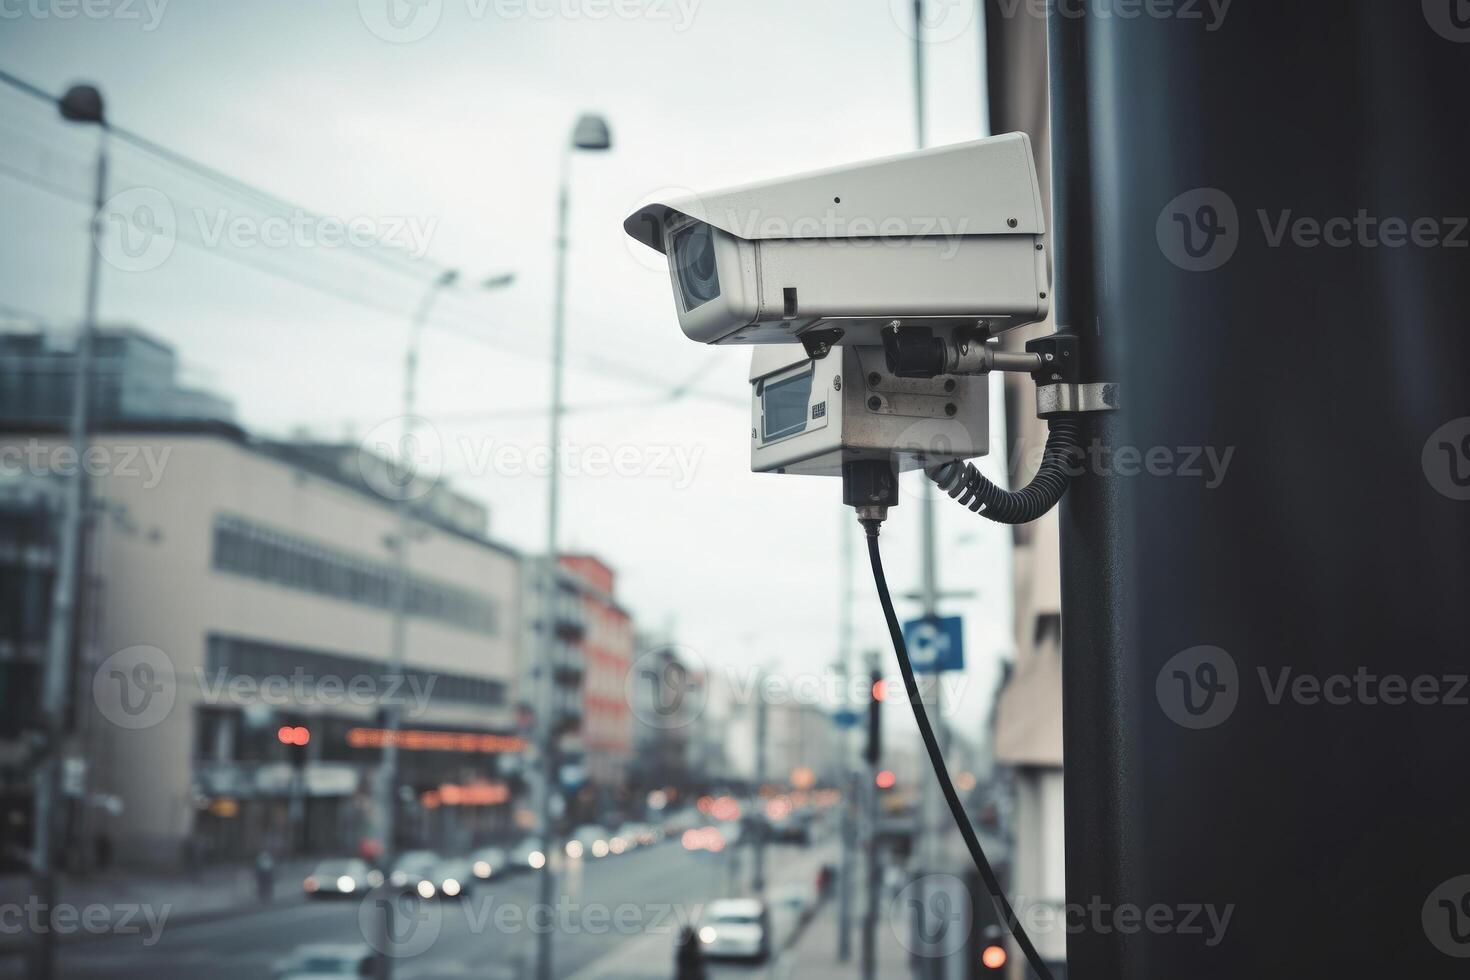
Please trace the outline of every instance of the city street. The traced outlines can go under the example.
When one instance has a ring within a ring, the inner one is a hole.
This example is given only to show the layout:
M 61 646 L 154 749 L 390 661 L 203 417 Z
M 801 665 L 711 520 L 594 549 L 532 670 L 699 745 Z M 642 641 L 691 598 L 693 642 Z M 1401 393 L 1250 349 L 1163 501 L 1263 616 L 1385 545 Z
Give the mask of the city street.
M 707 901 L 732 895 L 731 868 L 724 856 L 687 852 L 676 843 L 665 842 L 614 858 L 571 864 L 550 914 L 555 932 L 556 976 L 582 978 L 619 976 L 653 978 L 673 976 L 674 943 L 682 926 L 696 920 Z M 240 914 L 234 917 L 164 928 L 153 943 L 146 927 L 136 934 L 63 941 L 60 962 L 65 976 L 149 980 L 202 977 L 241 980 L 272 977 L 274 967 L 300 945 L 322 943 L 363 944 L 359 900 L 325 900 Z M 430 902 L 403 946 L 394 974 L 399 978 L 483 977 L 513 980 L 530 975 L 536 932 L 527 925 L 536 902 L 536 877 L 523 873 L 479 889 L 463 902 Z M 771 886 L 813 877 L 830 852 L 822 848 L 770 850 Z M 711 976 L 765 976 L 779 957 L 767 966 L 720 966 Z M 0 957 L 0 977 L 25 977 L 27 968 L 24 956 Z M 774 944 L 782 947 L 792 936 L 794 924 L 776 918 Z M 747 881 L 749 854 L 740 854 L 741 879 Z

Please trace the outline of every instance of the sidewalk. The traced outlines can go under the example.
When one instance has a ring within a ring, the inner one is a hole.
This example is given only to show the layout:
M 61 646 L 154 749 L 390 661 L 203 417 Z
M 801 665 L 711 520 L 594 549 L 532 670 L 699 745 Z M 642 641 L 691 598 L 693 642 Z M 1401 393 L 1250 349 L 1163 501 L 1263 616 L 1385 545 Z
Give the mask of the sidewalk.
M 790 950 L 774 965 L 770 975 L 775 980 L 798 976 L 803 980 L 856 980 L 860 975 L 862 924 L 860 919 L 852 924 L 852 956 L 848 962 L 842 963 L 837 960 L 839 930 L 838 905 L 835 897 L 824 903 Z M 909 953 L 900 945 L 886 917 L 880 918 L 877 929 L 875 975 L 882 978 L 910 978 Z
M 254 868 L 247 864 L 212 867 L 195 872 L 155 873 L 118 870 L 82 878 L 63 876 L 58 884 L 58 907 L 80 911 L 99 905 L 115 910 L 129 908 L 148 909 L 174 925 L 215 920 L 271 908 L 289 907 L 306 901 L 301 884 L 316 860 L 284 861 L 276 867 L 273 900 L 265 905 L 257 900 Z M 0 908 L 19 909 L 19 921 L 26 921 L 38 902 L 28 875 L 7 875 L 0 878 Z M 7 930 L 0 934 L 0 956 L 12 955 L 31 946 L 33 940 L 27 929 L 17 933 Z M 91 934 L 79 929 L 61 937 L 63 943 L 86 940 Z

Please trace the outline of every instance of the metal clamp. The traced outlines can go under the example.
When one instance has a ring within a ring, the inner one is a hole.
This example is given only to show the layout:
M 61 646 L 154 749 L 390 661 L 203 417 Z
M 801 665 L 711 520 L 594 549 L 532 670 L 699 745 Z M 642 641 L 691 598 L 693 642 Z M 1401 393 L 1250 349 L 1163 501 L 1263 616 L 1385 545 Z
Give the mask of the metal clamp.
M 1087 383 L 1057 383 L 1038 385 L 1036 389 L 1037 416 L 1044 419 L 1063 414 L 1119 410 L 1119 384 L 1106 382 Z

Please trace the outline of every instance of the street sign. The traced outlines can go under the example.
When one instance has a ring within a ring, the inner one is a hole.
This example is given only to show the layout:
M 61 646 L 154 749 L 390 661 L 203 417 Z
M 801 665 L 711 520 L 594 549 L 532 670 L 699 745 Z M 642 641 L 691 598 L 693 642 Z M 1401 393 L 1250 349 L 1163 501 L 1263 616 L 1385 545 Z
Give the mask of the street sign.
M 903 635 L 915 673 L 936 673 L 952 670 L 963 670 L 962 617 L 925 617 L 903 623 Z
M 837 727 L 844 729 L 854 728 L 859 724 L 861 717 L 857 711 L 849 709 L 840 709 L 833 713 L 833 720 Z

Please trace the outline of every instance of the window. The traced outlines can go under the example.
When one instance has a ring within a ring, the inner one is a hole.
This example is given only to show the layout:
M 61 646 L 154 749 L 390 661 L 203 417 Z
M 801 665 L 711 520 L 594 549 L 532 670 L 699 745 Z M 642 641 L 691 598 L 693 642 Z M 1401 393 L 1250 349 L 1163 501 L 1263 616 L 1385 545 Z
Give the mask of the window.
M 392 567 L 259 526 L 234 516 L 222 515 L 215 520 L 213 539 L 213 568 L 378 609 L 391 607 L 395 574 Z M 498 631 L 498 608 L 494 600 L 461 588 L 413 575 L 408 585 L 408 614 L 441 621 L 472 631 L 495 636 Z

